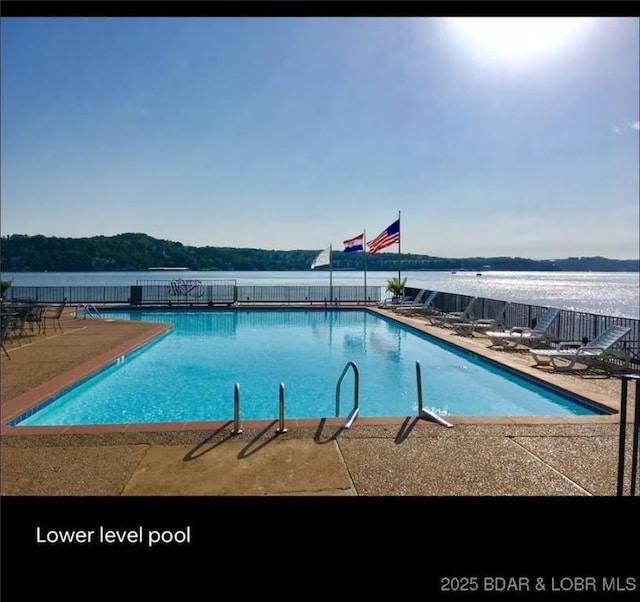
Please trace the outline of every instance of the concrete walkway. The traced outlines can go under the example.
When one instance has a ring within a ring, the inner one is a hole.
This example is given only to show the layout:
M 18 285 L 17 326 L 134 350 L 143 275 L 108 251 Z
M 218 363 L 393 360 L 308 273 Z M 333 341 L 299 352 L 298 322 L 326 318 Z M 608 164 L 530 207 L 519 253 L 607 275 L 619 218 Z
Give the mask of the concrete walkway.
M 268 431 L 236 436 L 198 432 L 164 433 L 167 444 L 148 434 L 124 435 L 117 440 L 91 435 L 67 435 L 43 436 L 43 441 L 13 437 L 2 446 L 2 495 L 308 495 L 345 496 L 354 495 L 519 496 L 555 496 L 616 495 L 619 430 L 611 425 L 572 426 L 554 425 L 537 426 L 465 425 L 446 430 L 439 426 L 412 419 L 405 427 L 360 426 L 323 440 L 305 430 L 277 435 L 274 427 Z M 631 434 L 627 438 L 627 460 L 631 452 Z

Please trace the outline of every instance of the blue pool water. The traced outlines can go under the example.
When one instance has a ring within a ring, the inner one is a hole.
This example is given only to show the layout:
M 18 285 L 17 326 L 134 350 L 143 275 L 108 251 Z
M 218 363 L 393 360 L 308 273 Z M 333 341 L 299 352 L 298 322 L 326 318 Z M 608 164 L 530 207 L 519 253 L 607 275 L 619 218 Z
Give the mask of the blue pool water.
M 16 422 L 22 425 L 52 425 L 227 420 L 232 419 L 234 384 L 240 383 L 241 419 L 274 419 L 278 417 L 279 385 L 284 384 L 287 418 L 335 417 L 336 382 L 348 361 L 356 362 L 360 375 L 360 417 L 406 416 L 417 415 L 416 360 L 421 364 L 424 406 L 442 416 L 536 416 L 591 415 L 603 412 L 494 365 L 474 355 L 365 310 L 296 310 L 137 311 L 112 313 L 113 318 L 173 323 L 173 329 L 157 340 L 111 364 L 96 375 L 42 405 L 41 409 Z M 341 392 L 341 416 L 347 416 L 353 403 L 353 372 L 346 375 Z

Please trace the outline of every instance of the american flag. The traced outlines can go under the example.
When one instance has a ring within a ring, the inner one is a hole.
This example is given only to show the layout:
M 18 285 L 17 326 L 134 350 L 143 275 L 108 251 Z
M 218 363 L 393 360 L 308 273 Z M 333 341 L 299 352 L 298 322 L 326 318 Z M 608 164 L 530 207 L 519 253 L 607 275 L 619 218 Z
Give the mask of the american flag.
M 400 241 L 400 221 L 399 219 L 394 222 L 375 238 L 367 244 L 369 251 L 372 255 L 385 248 Z

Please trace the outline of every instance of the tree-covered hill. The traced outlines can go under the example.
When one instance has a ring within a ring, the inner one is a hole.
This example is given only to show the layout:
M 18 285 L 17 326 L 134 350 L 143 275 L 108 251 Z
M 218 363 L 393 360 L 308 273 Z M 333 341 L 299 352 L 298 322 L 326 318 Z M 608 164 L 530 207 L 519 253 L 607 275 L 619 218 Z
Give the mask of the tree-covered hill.
M 308 270 L 319 250 L 297 250 L 287 251 L 244 248 L 186 246 L 178 242 L 157 239 L 141 233 L 125 233 L 114 236 L 99 236 L 84 238 L 67 238 L 19 235 L 3 236 L 0 240 L 0 268 L 3 272 L 40 271 L 136 271 L 157 267 L 184 267 L 193 270 Z M 499 257 L 443 258 L 426 255 L 402 254 L 402 270 L 456 270 L 581 271 L 640 271 L 640 259 L 618 260 L 599 257 L 571 257 L 566 259 L 538 260 L 515 257 Z M 334 270 L 363 270 L 365 253 L 347 253 L 337 250 L 332 253 L 332 266 Z M 366 256 L 367 271 L 392 271 L 398 268 L 398 253 L 390 252 Z

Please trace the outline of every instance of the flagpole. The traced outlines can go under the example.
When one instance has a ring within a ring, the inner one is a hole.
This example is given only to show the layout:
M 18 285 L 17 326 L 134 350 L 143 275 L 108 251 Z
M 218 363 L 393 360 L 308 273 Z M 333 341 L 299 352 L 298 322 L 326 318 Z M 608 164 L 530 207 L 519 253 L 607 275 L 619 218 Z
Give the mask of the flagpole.
M 400 217 L 401 212 L 399 210 L 398 217 L 398 284 L 402 283 L 401 282 L 401 246 L 400 242 L 401 240 Z
M 364 293 L 365 305 L 367 301 L 367 258 L 366 235 L 366 228 L 363 232 L 363 240 L 364 262 Z
M 332 278 L 332 244 L 330 244 L 329 252 L 329 256 L 330 262 L 329 261 L 330 269 L 330 297 L 331 303 L 333 303 L 333 299 Z

